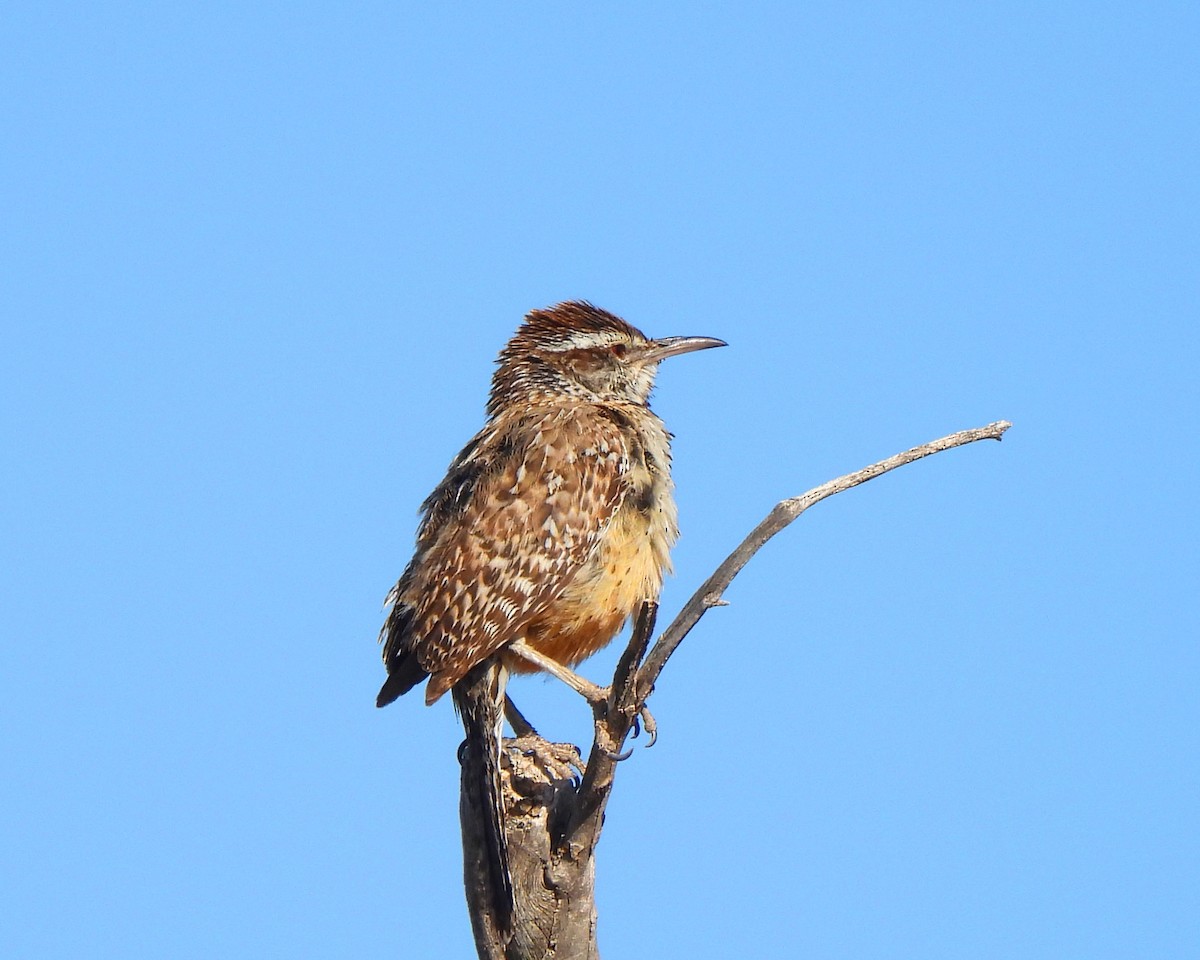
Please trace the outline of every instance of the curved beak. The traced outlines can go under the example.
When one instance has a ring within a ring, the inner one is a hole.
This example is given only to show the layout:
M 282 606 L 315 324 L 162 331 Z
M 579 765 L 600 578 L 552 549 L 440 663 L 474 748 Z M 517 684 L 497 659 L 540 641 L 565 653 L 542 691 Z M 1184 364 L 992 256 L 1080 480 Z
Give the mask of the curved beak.
M 690 352 L 718 347 L 725 347 L 727 343 L 719 339 L 708 337 L 668 337 L 649 341 L 640 359 L 644 362 L 658 362 L 664 359 Z

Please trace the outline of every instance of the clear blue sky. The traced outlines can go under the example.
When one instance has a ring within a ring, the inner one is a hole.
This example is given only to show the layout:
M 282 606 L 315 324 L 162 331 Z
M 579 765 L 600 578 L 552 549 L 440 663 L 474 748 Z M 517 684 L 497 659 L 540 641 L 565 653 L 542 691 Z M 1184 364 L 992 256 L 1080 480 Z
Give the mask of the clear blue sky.
M 822 504 L 764 550 L 671 662 L 653 702 L 662 737 L 623 766 L 599 856 L 600 941 L 606 958 L 1192 958 L 1200 955 L 1200 675 L 1196 434 L 1200 229 L 1200 13 L 1195 3 L 798 4 L 14 4 L 0 24 L 0 255 L 3 591 L 0 656 L 0 955 L 16 958 L 469 957 L 471 948 L 460 885 L 454 719 L 449 703 L 374 708 L 382 598 L 409 556 L 418 505 L 480 421 L 493 356 L 529 308 L 586 297 L 657 335 L 719 335 L 731 347 L 670 362 L 654 404 L 674 432 L 683 535 L 664 602 L 668 614 L 774 502 L 917 443 L 999 418 L 1015 422 L 1006 441 L 945 453 Z M 547 734 L 582 740 L 587 711 L 553 684 L 526 678 L 514 692 Z

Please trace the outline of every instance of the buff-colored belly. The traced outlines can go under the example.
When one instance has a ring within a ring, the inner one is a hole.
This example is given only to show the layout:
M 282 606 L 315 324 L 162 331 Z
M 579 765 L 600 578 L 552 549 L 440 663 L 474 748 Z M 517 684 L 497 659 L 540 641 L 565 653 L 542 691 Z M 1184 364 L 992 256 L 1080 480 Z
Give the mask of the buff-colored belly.
M 643 601 L 657 598 L 669 562 L 667 537 L 654 528 L 644 513 L 628 508 L 615 517 L 589 566 L 577 576 L 562 597 L 529 625 L 524 639 L 536 650 L 563 664 L 574 665 L 606 646 Z M 536 667 L 517 658 L 508 658 L 510 670 L 521 673 L 535 671 Z

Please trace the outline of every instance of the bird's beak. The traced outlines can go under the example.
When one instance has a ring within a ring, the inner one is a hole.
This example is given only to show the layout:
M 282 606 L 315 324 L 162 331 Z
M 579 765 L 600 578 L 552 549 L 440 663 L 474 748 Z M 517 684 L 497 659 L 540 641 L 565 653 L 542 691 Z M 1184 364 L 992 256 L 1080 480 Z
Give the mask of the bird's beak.
M 727 343 L 719 339 L 707 337 L 668 337 L 650 341 L 646 347 L 640 358 L 644 362 L 658 362 L 664 359 L 689 352 L 711 348 L 727 346 Z

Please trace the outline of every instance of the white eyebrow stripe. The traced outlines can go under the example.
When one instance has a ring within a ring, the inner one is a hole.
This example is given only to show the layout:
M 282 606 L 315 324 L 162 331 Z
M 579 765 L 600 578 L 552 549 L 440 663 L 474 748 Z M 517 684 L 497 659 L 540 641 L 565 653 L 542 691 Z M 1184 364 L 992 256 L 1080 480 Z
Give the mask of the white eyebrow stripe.
M 556 339 L 552 342 L 543 344 L 542 348 L 549 352 L 564 352 L 577 349 L 582 349 L 609 345 L 625 338 L 620 333 L 613 331 L 575 331 L 564 339 Z

